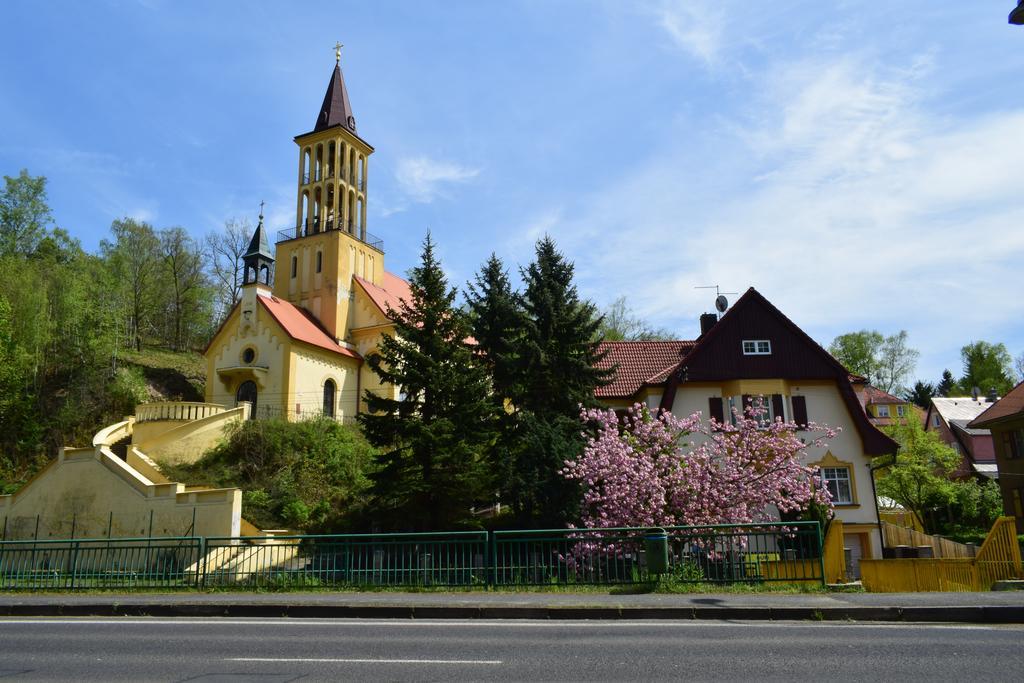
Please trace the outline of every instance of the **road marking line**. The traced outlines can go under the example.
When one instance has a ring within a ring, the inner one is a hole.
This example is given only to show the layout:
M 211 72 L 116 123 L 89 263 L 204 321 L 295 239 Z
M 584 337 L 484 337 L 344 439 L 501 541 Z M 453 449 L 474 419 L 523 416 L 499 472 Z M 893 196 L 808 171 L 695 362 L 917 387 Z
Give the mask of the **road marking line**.
M 235 658 L 225 658 L 224 661 L 239 662 L 284 663 L 371 663 L 394 664 L 442 664 L 499 665 L 504 663 L 500 660 L 447 660 L 425 659 L 381 659 L 359 658 L 250 658 L 239 657 Z

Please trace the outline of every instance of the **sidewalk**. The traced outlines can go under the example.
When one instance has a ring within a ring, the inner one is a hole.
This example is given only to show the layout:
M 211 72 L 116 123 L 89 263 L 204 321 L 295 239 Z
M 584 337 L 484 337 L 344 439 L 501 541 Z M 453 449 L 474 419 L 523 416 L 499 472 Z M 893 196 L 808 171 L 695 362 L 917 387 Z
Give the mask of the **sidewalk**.
M 377 592 L 255 593 L 232 592 L 214 593 L 44 594 L 0 594 L 0 616 L 129 616 L 224 617 L 494 619 L 654 619 L 787 620 L 843 620 L 917 622 L 1024 623 L 1024 591 L 965 593 L 706 594 L 652 594 L 616 595 L 593 593 L 489 592 L 422 593 Z

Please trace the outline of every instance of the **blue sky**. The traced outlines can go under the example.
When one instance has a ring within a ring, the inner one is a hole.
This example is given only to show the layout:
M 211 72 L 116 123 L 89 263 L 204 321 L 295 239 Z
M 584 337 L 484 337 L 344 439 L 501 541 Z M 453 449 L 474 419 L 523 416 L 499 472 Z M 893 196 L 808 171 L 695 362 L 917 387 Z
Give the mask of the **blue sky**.
M 1013 0 L 785 1 L 680 0 L 676 2 L 341 2 L 14 2 L 4 3 L 0 33 L 0 172 L 46 174 L 56 221 L 94 250 L 115 218 L 134 215 L 160 227 L 183 225 L 198 237 L 232 217 L 254 219 L 262 199 L 273 229 L 293 223 L 298 152 L 291 138 L 312 128 L 333 64 L 333 43 L 344 42 L 342 63 L 361 135 L 377 148 L 369 168 L 369 230 L 385 240 L 388 269 L 401 273 L 413 264 L 428 227 L 455 284 L 469 279 L 492 250 L 513 266 L 530 261 L 534 240 L 547 232 L 575 263 L 582 292 L 601 306 L 624 294 L 639 315 L 688 339 L 696 335 L 698 313 L 711 309 L 712 295 L 694 286 L 720 284 L 726 292 L 754 286 L 825 345 L 841 332 L 869 327 L 889 334 L 905 327 L 922 355 L 917 375 L 934 381 L 945 366 L 959 372 L 959 347 L 974 339 L 1005 342 L 1014 356 L 1024 353 L 1024 297 L 1019 296 L 1024 240 L 1024 28 L 1006 25 Z

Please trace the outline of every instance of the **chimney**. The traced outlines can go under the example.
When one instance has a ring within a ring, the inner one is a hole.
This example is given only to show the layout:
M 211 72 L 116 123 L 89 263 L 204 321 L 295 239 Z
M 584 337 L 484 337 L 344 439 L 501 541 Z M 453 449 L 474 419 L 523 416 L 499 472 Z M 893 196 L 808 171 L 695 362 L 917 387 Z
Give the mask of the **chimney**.
M 987 394 L 986 398 L 989 403 L 995 403 L 998 399 L 998 394 L 996 388 L 992 387 Z
M 700 322 L 701 336 L 706 335 L 718 321 L 718 316 L 713 313 L 705 313 L 700 315 Z

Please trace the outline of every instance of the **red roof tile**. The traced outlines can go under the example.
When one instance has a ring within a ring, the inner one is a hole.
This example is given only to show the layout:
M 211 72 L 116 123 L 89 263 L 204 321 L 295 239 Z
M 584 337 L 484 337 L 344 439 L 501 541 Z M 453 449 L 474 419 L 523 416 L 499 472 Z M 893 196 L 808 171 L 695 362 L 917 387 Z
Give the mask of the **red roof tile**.
M 967 427 L 976 428 L 986 428 L 995 422 L 1019 414 L 1024 414 L 1024 382 L 1021 382 L 1009 392 L 971 422 Z
M 367 280 L 357 276 L 353 277 L 361 286 L 381 312 L 387 315 L 389 307 L 396 310 L 400 309 L 402 300 L 412 303 L 412 294 L 408 282 L 402 278 L 385 270 L 380 287 Z
M 864 387 L 864 394 L 867 404 L 904 404 L 909 403 L 906 401 L 870 385 Z
M 599 352 L 606 352 L 605 358 L 596 365 L 600 368 L 618 367 L 611 383 L 597 389 L 594 394 L 600 398 L 631 398 L 642 386 L 663 383 L 681 360 L 681 354 L 693 348 L 695 341 L 625 341 L 603 342 L 599 345 Z
M 362 359 L 359 354 L 338 344 L 327 332 L 323 330 L 312 315 L 288 302 L 273 296 L 258 295 L 258 300 L 291 338 L 330 351 L 357 359 Z

